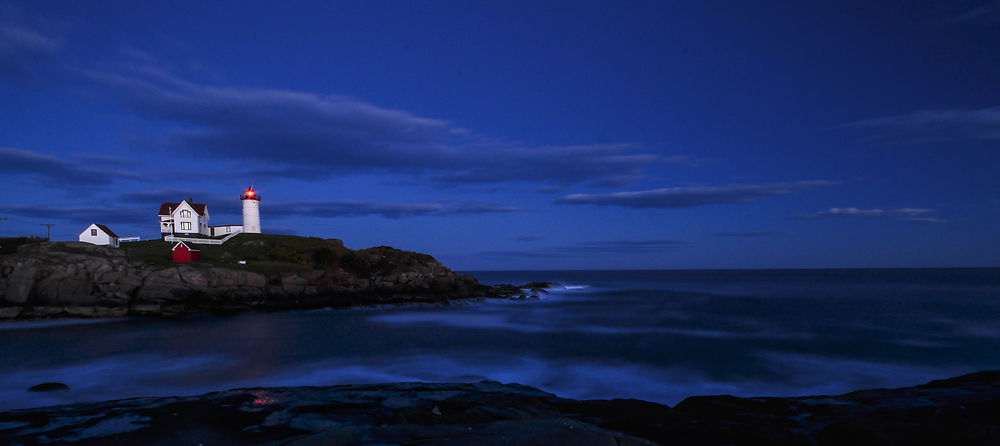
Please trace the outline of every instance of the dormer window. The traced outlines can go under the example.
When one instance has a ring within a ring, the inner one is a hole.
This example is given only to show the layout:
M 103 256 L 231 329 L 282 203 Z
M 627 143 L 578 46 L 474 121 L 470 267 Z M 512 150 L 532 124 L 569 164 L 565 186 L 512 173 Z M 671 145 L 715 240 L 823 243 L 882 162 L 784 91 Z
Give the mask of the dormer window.
M 180 217 L 186 218 L 191 217 L 191 212 L 188 210 L 182 210 L 180 213 Z

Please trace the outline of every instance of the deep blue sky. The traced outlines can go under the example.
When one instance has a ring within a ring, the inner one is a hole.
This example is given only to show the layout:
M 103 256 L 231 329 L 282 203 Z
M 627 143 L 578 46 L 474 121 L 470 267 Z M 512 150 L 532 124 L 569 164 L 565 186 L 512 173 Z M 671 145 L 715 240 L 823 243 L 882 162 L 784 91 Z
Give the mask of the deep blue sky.
M 430 253 L 455 269 L 691 268 L 1000 266 L 1000 1 L 774 2 L 223 2 L 0 2 L 0 218 L 0 235 L 45 234 L 41 223 L 55 223 L 53 239 L 70 240 L 92 222 L 106 224 L 123 236 L 157 237 L 157 204 L 192 197 L 209 205 L 213 224 L 240 223 L 238 194 L 252 182 L 260 192 L 263 231 L 340 238 L 353 249 L 382 244 Z

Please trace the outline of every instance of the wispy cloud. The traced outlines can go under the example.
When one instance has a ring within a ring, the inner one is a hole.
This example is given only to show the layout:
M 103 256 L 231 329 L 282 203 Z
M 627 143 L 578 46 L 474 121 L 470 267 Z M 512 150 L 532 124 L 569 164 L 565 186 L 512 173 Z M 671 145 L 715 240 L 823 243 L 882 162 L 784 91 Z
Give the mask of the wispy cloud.
M 122 170 L 98 169 L 83 166 L 86 163 L 75 163 L 67 161 L 48 155 L 28 150 L 0 147 L 0 173 L 7 175 L 20 175 L 33 176 L 43 179 L 47 185 L 58 187 L 77 185 L 107 185 L 117 179 L 128 178 L 137 178 L 136 174 Z
M 869 119 L 848 123 L 841 127 L 848 128 L 868 129 L 880 132 L 879 138 L 892 139 L 907 143 L 913 143 L 958 140 L 1000 140 L 1000 107 L 978 109 L 924 110 L 910 113 Z
M 755 238 L 779 236 L 789 235 L 789 232 L 775 231 L 744 231 L 740 232 L 716 232 L 711 235 L 722 237 L 747 238 Z
M 577 204 L 588 204 L 625 207 L 638 209 L 647 208 L 686 208 L 716 204 L 743 203 L 757 200 L 771 196 L 788 194 L 835 183 L 827 181 L 803 181 L 799 182 L 758 184 L 740 184 L 724 186 L 700 186 L 667 188 L 639 191 L 598 194 L 571 194 L 558 199 L 556 203 Z
M 666 157 L 644 152 L 632 143 L 562 146 L 528 146 L 500 141 L 478 134 L 446 120 L 422 117 L 406 111 L 385 108 L 342 96 L 326 96 L 290 90 L 203 85 L 180 78 L 155 67 L 147 66 L 126 71 L 82 71 L 83 75 L 142 117 L 179 124 L 169 135 L 170 145 L 183 152 L 229 160 L 238 154 L 240 163 L 252 165 L 265 174 L 300 178 L 304 176 L 323 177 L 334 173 L 385 172 L 407 173 L 449 183 L 494 183 L 518 180 L 564 185 L 579 183 L 618 184 L 639 178 L 643 167 L 657 163 L 682 163 L 686 157 Z
M 39 73 L 59 52 L 63 46 L 61 39 L 53 35 L 49 35 L 33 26 L 23 22 L 23 17 L 11 17 L 24 15 L 12 7 L 4 7 L 0 4 L 0 80 L 4 79 L 18 83 L 29 84 L 37 80 Z
M 190 198 L 198 197 L 195 201 L 201 203 L 207 202 L 205 197 L 210 197 L 209 201 L 222 199 L 219 195 L 208 193 L 202 190 L 188 189 L 164 188 L 155 190 L 143 190 L 125 193 L 119 195 L 119 201 L 131 203 L 151 203 L 158 204 L 165 201 L 177 201 Z
M 36 205 L 9 205 L 0 207 L 0 213 L 44 221 L 71 222 L 75 224 L 88 224 L 94 222 L 105 224 L 149 224 L 151 228 L 155 228 L 155 210 L 149 211 L 144 209 L 95 206 L 58 206 Z M 81 231 L 84 226 L 80 226 Z
M 119 169 L 129 169 L 137 167 L 139 163 L 133 159 L 123 159 L 118 157 L 100 154 L 86 153 L 72 155 L 73 157 L 81 162 L 85 163 L 109 166 L 113 166 Z
M 374 215 L 392 219 L 423 216 L 475 215 L 480 214 L 514 212 L 519 210 L 514 207 L 472 201 L 452 204 L 436 203 L 384 203 L 376 202 L 343 200 L 345 201 L 312 201 L 276 203 L 271 205 L 276 209 L 280 209 L 280 216 L 286 216 L 295 215 L 317 217 L 354 217 Z
M 638 255 L 649 254 L 673 250 L 693 245 L 691 241 L 663 239 L 653 239 L 649 240 L 622 240 L 581 242 L 576 244 L 549 247 L 541 249 L 508 251 L 487 251 L 480 253 L 485 256 L 497 258 L 542 258 L 575 257 L 583 255 L 612 254 L 621 254 Z
M 211 215 L 226 214 L 237 214 L 241 212 L 242 206 L 236 193 L 228 196 L 224 196 L 214 193 L 201 190 L 187 189 L 164 188 L 153 190 L 146 190 L 124 193 L 119 195 L 117 201 L 121 203 L 140 205 L 154 212 L 159 209 L 160 202 L 177 202 L 183 200 L 193 199 L 197 203 L 203 203 L 207 205 Z
M 626 252 L 655 252 L 692 245 L 691 241 L 663 239 L 654 239 L 652 240 L 624 240 L 602 241 L 585 242 L 573 245 L 557 248 L 565 252 L 579 253 Z
M 965 23 L 993 18 L 1000 16 L 1000 1 L 994 0 L 962 12 L 950 17 L 946 21 L 946 23 L 953 24 L 965 24 Z
M 882 209 L 876 208 L 868 209 L 864 209 L 853 207 L 844 207 L 842 208 L 832 208 L 812 214 L 798 215 L 793 218 L 803 218 L 807 219 L 816 218 L 883 218 L 904 221 L 931 223 L 937 223 L 945 221 L 931 215 L 934 211 L 930 209 L 915 208 Z
M 278 219 L 290 216 L 302 216 L 326 218 L 342 217 L 379 216 L 392 219 L 425 216 L 444 216 L 515 212 L 520 210 L 514 207 L 476 201 L 469 201 L 450 203 L 390 203 L 367 201 L 342 200 L 330 201 L 262 202 L 262 212 L 268 213 L 268 218 Z M 130 192 L 119 195 L 117 202 L 124 204 L 135 204 L 154 212 L 162 202 L 171 202 L 193 198 L 195 202 L 208 204 L 210 214 L 217 215 L 222 213 L 239 214 L 242 206 L 236 194 L 225 196 L 201 190 L 165 188 L 157 190 Z

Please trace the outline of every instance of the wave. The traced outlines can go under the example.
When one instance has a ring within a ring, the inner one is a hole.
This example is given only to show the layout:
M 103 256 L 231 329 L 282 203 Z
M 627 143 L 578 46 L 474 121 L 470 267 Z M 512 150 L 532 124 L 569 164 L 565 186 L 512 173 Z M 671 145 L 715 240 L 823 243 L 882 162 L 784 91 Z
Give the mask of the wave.
M 5 330 L 13 330 L 30 329 L 52 327 L 78 325 L 97 324 L 101 323 L 116 322 L 127 320 L 135 320 L 135 318 L 114 318 L 78 319 L 74 318 L 72 319 L 61 319 L 34 321 L 13 321 L 0 323 L 0 331 Z
M 624 364 L 584 360 L 578 361 L 555 360 L 537 356 L 473 355 L 458 357 L 435 354 L 415 354 L 401 357 L 385 358 L 348 358 L 310 363 L 286 370 L 277 375 L 239 383 L 239 387 L 264 385 L 271 386 L 321 386 L 351 384 L 373 384 L 387 382 L 475 382 L 487 380 L 528 385 L 564 397 L 579 399 L 612 398 L 640 398 L 645 400 L 673 404 L 688 396 L 701 393 L 713 393 L 739 390 L 739 386 L 720 382 L 708 383 L 687 369 L 651 367 L 639 364 Z
M 13 409 L 141 396 L 172 396 L 197 394 L 218 389 L 218 383 L 204 378 L 211 374 L 206 372 L 231 367 L 235 362 L 230 358 L 219 355 L 196 355 L 181 357 L 169 357 L 151 354 L 130 354 L 53 367 L 26 369 L 5 372 L 0 383 L 0 410 Z M 70 391 L 37 393 L 25 389 L 42 382 L 62 382 L 70 387 Z
M 619 336 L 644 335 L 664 335 L 696 338 L 725 339 L 811 340 L 815 336 L 809 333 L 796 333 L 772 329 L 760 330 L 736 330 L 710 329 L 677 325 L 672 326 L 656 325 L 621 325 L 589 323 L 563 318 L 554 313 L 542 318 L 525 318 L 523 314 L 497 311 L 489 311 L 481 308 L 474 312 L 439 311 L 405 312 L 382 314 L 369 317 L 369 321 L 378 323 L 402 326 L 411 325 L 434 325 L 466 329 L 487 330 L 503 330 L 528 334 L 551 333 L 574 333 Z
M 780 368 L 785 377 L 782 383 L 784 388 L 774 388 L 767 391 L 768 395 L 781 396 L 837 394 L 859 389 L 895 387 L 904 387 L 922 384 L 941 377 L 956 376 L 977 371 L 975 368 L 964 366 L 939 366 L 908 364 L 883 361 L 852 359 L 829 356 L 771 351 L 761 351 L 755 355 L 776 368 Z
M 487 329 L 502 329 L 530 333 L 549 332 L 554 331 L 549 327 L 524 323 L 512 322 L 505 315 L 484 313 L 479 314 L 446 312 L 422 312 L 418 313 L 399 313 L 387 314 L 370 317 L 370 321 L 392 324 L 434 324 L 462 328 Z
M 632 362 L 616 362 L 577 358 L 550 358 L 531 355 L 475 354 L 458 355 L 418 354 L 397 357 L 351 358 L 313 362 L 284 370 L 279 374 L 239 383 L 239 387 L 264 385 L 273 386 L 320 386 L 350 384 L 373 384 L 387 382 L 475 382 L 487 380 L 528 385 L 566 398 L 583 399 L 634 398 L 673 405 L 690 396 L 727 394 L 748 397 L 763 395 L 784 396 L 838 394 L 863 388 L 894 387 L 919 384 L 943 376 L 951 376 L 969 371 L 955 368 L 915 367 L 886 363 L 767 353 L 762 355 L 775 369 L 785 371 L 769 379 L 750 379 L 736 375 L 713 376 L 704 371 L 681 365 L 658 366 Z

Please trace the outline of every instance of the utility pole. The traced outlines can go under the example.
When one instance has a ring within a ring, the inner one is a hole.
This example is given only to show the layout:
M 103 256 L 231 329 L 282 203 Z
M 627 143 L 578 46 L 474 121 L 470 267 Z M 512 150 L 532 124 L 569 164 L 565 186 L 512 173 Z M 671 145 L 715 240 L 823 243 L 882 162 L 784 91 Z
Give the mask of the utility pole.
M 55 226 L 55 224 L 39 224 L 47 227 L 47 234 L 46 241 L 50 241 L 51 229 L 52 226 Z

